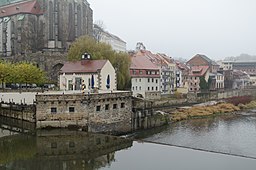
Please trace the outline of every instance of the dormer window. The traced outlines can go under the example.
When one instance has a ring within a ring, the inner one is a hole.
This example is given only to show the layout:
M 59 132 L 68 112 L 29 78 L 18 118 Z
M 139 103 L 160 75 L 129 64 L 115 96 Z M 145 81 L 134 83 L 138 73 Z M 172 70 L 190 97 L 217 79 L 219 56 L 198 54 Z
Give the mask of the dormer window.
M 90 54 L 86 53 L 84 53 L 81 58 L 83 60 L 90 60 L 91 58 Z

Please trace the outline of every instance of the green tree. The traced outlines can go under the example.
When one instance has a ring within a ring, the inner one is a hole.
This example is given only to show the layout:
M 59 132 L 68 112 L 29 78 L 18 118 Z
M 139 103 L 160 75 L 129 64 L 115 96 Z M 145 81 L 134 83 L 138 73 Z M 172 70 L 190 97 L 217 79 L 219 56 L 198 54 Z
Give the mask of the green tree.
M 11 68 L 11 64 L 9 62 L 1 61 L 0 62 L 0 82 L 2 85 L 3 88 L 4 86 L 5 85 L 3 84 L 8 83 L 9 79 L 10 80 L 9 78 L 12 70 Z
M 100 59 L 105 59 L 109 60 L 117 72 L 117 83 L 118 89 L 123 89 L 128 88 L 130 79 L 129 75 L 130 59 L 127 53 L 118 53 L 113 50 L 110 45 L 104 43 L 98 42 L 92 38 L 87 36 L 83 36 L 79 38 L 71 45 L 71 47 L 68 53 L 68 60 L 71 61 L 76 61 L 81 59 L 82 54 L 87 53 L 91 55 L 93 60 Z
M 203 76 L 201 78 L 200 76 L 200 81 L 199 85 L 201 90 L 208 90 L 209 88 L 208 84 Z
M 45 72 L 38 68 L 34 65 L 29 63 L 23 62 L 19 63 L 16 63 L 13 68 L 12 79 L 14 83 L 25 84 L 43 84 L 45 81 L 46 83 L 46 76 Z

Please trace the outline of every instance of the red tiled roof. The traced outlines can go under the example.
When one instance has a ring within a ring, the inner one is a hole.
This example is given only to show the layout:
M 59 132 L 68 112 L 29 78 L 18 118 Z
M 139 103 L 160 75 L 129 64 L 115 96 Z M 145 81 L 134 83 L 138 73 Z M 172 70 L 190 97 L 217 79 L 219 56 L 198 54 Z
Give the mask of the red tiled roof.
M 83 60 L 85 61 L 68 62 L 65 63 L 63 67 L 62 67 L 60 72 L 63 73 L 94 73 L 98 71 L 99 70 L 101 70 L 108 60 Z
M 139 53 L 135 54 L 135 55 L 131 57 L 131 64 L 130 69 L 143 69 L 154 70 L 158 70 L 159 68 L 151 62 L 149 58 L 145 55 L 142 53 Z
M 43 11 L 42 11 L 38 2 L 34 0 L 35 1 L 28 1 L 16 3 L 0 7 L 0 17 L 5 17 L 14 15 L 19 14 L 30 14 L 39 15 L 43 14 Z
M 189 76 L 198 76 L 196 77 L 204 76 L 207 71 L 209 68 L 209 66 L 192 66 L 190 72 L 189 71 Z

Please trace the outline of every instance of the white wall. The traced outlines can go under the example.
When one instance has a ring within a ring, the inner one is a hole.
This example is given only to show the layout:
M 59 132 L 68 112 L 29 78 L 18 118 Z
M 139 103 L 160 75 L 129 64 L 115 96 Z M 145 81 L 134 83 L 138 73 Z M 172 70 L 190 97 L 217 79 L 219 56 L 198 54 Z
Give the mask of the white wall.
M 159 92 L 161 90 L 160 87 L 160 78 L 133 78 L 131 80 L 132 84 L 131 91 L 132 91 L 134 96 L 137 96 L 137 94 L 141 94 L 144 98 L 145 96 L 145 92 Z M 149 83 L 148 80 L 149 79 Z M 153 83 L 152 80 L 153 79 Z
M 92 74 L 94 75 L 94 87 L 101 90 L 116 90 L 117 88 L 116 75 L 115 70 L 111 63 L 108 60 L 105 65 L 104 65 L 102 69 L 99 73 L 77 74 L 61 74 L 59 77 L 59 82 L 60 90 L 69 90 L 68 85 L 69 80 L 72 80 L 73 84 L 75 82 L 75 78 L 82 78 L 83 81 L 84 79 L 85 89 L 86 90 L 90 90 L 91 88 L 91 83 L 89 87 L 89 81 L 91 82 L 91 80 Z M 107 89 L 106 84 L 107 86 L 107 76 L 110 75 L 110 89 Z M 73 90 L 75 86 L 74 84 L 73 88 Z M 100 78 L 100 83 L 99 81 Z M 65 85 L 67 86 L 64 86 Z
M 117 89 L 116 74 L 115 70 L 111 63 L 108 60 L 107 62 L 103 67 L 100 73 L 101 81 L 101 88 L 99 89 L 104 90 L 115 90 Z M 110 89 L 107 89 L 106 84 L 107 86 L 107 78 L 109 74 L 110 78 Z
M 90 82 L 90 87 L 89 85 L 89 81 L 91 82 L 91 81 L 92 74 L 62 74 L 61 73 L 59 82 L 60 88 L 60 90 L 67 90 L 67 91 L 69 90 L 68 86 L 69 80 L 72 80 L 73 84 L 73 90 L 75 86 L 74 84 L 76 76 L 78 78 L 82 78 L 83 81 L 84 79 L 85 89 L 86 90 L 90 90 L 91 88 L 91 84 Z M 94 87 L 97 88 L 98 88 L 98 74 L 93 74 L 94 76 Z

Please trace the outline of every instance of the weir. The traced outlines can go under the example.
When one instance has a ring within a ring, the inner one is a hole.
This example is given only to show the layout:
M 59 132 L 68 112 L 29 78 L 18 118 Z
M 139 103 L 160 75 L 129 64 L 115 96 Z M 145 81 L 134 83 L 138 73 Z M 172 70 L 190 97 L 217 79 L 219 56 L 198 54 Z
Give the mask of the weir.
M 150 143 L 159 145 L 163 145 L 168 146 L 181 148 L 194 150 L 206 152 L 219 154 L 232 156 L 246 158 L 256 160 L 256 157 L 244 155 L 237 154 L 224 152 L 218 151 L 216 151 L 204 149 L 197 148 L 186 146 L 177 145 L 173 144 L 169 144 L 158 142 L 154 142 L 146 140 L 137 140 L 141 142 L 142 141 L 148 143 Z

